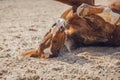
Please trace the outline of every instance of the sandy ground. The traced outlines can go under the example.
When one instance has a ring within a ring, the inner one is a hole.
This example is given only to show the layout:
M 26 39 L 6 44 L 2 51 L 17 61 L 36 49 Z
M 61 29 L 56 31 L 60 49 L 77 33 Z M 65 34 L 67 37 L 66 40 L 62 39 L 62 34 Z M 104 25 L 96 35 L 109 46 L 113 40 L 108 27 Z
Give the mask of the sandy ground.
M 45 59 L 33 58 L 27 57 L 23 57 L 19 56 L 20 53 L 36 48 L 37 48 L 40 43 L 43 36 L 49 29 L 54 22 L 56 18 L 58 18 L 63 11 L 70 7 L 52 0 L 0 0 L 0 80 L 120 80 L 120 47 L 83 47 L 76 50 L 71 53 L 66 52 L 62 52 L 57 58 Z M 101 1 L 99 0 L 99 2 L 103 2 Z

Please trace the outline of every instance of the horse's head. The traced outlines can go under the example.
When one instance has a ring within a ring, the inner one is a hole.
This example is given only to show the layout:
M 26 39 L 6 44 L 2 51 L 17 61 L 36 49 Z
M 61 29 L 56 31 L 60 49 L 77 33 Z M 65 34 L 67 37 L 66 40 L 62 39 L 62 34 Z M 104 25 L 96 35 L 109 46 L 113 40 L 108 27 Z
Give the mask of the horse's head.
M 60 50 L 64 45 L 66 37 L 65 30 L 66 25 L 66 21 L 64 19 L 60 18 L 56 20 L 56 21 L 53 25 L 49 31 L 44 37 L 41 44 L 40 45 L 39 49 L 38 50 L 38 51 L 40 55 L 40 57 L 46 58 L 50 57 L 54 57 L 58 56 L 58 54 Z

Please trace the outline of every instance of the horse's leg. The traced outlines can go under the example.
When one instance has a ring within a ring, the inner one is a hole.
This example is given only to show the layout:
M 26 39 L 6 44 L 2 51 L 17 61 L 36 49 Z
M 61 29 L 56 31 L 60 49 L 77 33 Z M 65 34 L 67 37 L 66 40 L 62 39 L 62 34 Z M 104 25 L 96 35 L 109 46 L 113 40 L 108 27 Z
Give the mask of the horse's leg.
M 78 16 L 84 17 L 85 16 L 91 14 L 97 14 L 102 17 L 105 21 L 115 25 L 119 23 L 120 23 L 120 19 L 118 18 L 120 18 L 120 14 L 113 12 L 112 9 L 111 9 L 107 6 L 98 6 L 100 5 L 96 6 L 92 6 L 87 4 L 82 4 L 79 8 L 78 6 L 77 12 Z
M 80 16 L 84 16 L 90 14 L 95 14 L 102 13 L 104 9 L 104 6 L 99 6 L 101 5 L 96 6 L 92 6 L 88 4 L 83 3 L 82 5 L 77 8 L 77 14 Z

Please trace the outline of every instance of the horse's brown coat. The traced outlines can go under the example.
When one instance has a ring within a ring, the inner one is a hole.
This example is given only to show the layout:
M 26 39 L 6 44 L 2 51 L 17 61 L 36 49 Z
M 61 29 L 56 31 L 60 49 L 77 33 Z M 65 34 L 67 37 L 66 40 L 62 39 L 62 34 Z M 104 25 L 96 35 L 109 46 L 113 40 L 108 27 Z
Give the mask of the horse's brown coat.
M 51 29 L 44 37 L 43 42 L 42 42 L 37 50 L 35 50 L 25 53 L 22 54 L 22 56 L 38 56 L 42 58 L 48 58 L 52 56 L 53 57 L 58 56 L 59 51 L 63 46 L 66 40 L 66 36 L 68 40 L 69 39 L 73 39 L 72 40 L 75 44 L 76 45 L 80 46 L 97 45 L 117 46 L 120 46 L 120 25 L 114 25 L 107 22 L 101 17 L 95 14 L 94 15 L 94 10 L 91 11 L 93 14 L 90 13 L 90 16 L 88 12 L 88 14 L 83 16 L 84 17 L 79 17 L 75 11 L 74 8 L 73 8 L 66 10 L 61 16 L 61 18 L 63 18 L 68 21 L 67 24 L 66 26 L 65 24 L 65 30 L 62 31 L 64 32 L 59 32 L 59 30 L 61 26 L 57 26 L 59 27 L 57 31 L 55 36 L 53 38 L 52 36 Z M 85 1 L 88 1 L 86 0 L 57 0 L 55 1 L 60 1 L 67 4 L 72 5 L 74 7 L 75 4 L 77 7 Z M 44 49 L 48 48 L 48 47 L 52 46 L 52 50 L 54 54 L 50 55 L 48 52 L 48 54 L 44 53 Z M 93 5 L 94 0 L 88 0 L 92 2 L 85 2 Z M 81 2 L 78 4 L 79 1 L 83 1 Z M 99 11 L 97 8 L 96 11 L 98 10 Z

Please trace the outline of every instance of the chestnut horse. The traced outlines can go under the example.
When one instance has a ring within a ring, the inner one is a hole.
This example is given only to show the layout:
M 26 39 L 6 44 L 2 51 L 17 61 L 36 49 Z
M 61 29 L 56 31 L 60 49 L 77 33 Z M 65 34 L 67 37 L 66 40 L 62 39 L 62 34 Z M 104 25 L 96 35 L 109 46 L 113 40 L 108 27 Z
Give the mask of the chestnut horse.
M 86 5 L 84 1 L 88 1 L 86 0 L 67 0 L 69 1 L 63 0 L 56 0 L 73 6 L 74 7 L 76 3 L 77 8 L 71 8 L 67 10 L 62 14 L 60 18 L 56 20 L 56 21 L 51 28 L 48 33 L 47 32 L 42 41 L 42 42 L 37 50 L 32 50 L 28 52 L 23 53 L 22 56 L 30 56 L 44 58 L 54 57 L 58 56 L 59 53 L 61 48 L 65 45 L 70 52 L 71 50 L 71 46 L 76 46 L 76 47 L 93 45 L 112 46 L 120 46 L 120 26 L 119 21 L 120 23 L 118 16 L 119 18 L 119 14 L 113 12 L 112 9 L 105 6 L 96 6 L 92 3 L 94 3 L 94 0 L 87 0 L 92 2 L 90 2 L 87 4 Z M 107 13 L 105 12 L 110 13 L 110 16 L 106 16 L 100 14 L 102 13 Z M 117 17 L 113 21 L 114 16 L 113 14 L 117 15 Z M 81 1 L 79 4 L 76 2 Z M 74 3 L 72 2 L 75 1 Z M 107 7 L 107 11 L 106 9 Z M 82 4 L 83 3 L 85 4 Z M 78 6 L 79 5 L 81 6 Z M 106 17 L 108 18 L 105 18 Z M 108 19 L 109 18 L 111 19 Z

